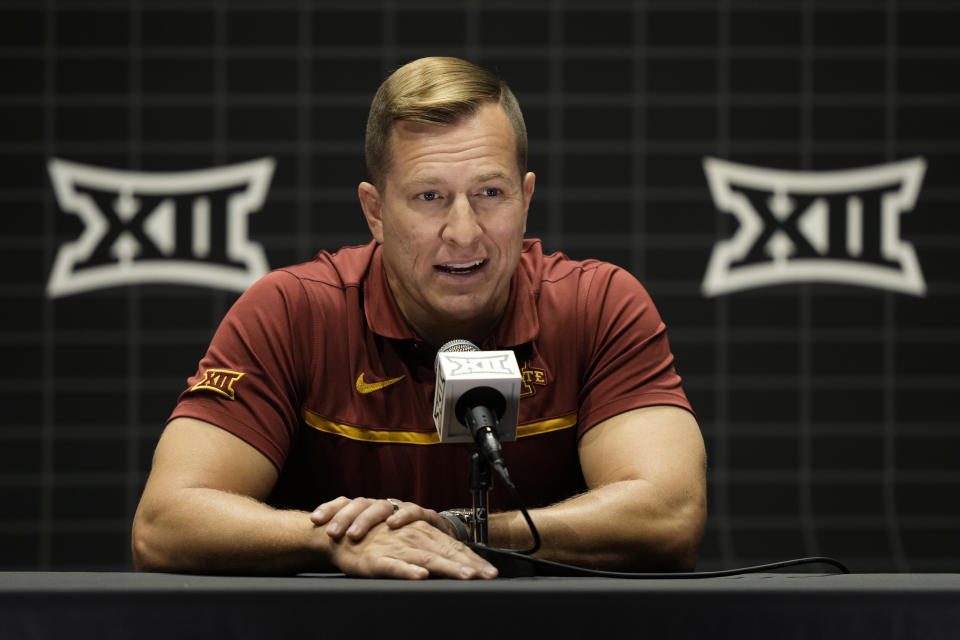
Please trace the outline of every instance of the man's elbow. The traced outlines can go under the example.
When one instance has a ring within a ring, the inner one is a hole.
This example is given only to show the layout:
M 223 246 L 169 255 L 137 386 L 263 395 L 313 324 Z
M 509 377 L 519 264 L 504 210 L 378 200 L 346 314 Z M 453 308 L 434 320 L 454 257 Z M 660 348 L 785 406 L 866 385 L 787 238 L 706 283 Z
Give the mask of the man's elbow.
M 665 569 L 669 571 L 680 572 L 689 572 L 694 570 L 698 561 L 701 539 L 701 532 L 694 533 L 690 532 L 685 532 L 678 535 L 671 545 L 664 557 L 665 565 Z
M 665 557 L 671 571 L 694 571 L 697 562 L 706 520 L 706 509 L 705 504 L 699 504 L 688 507 L 673 523 L 671 538 L 668 542 Z
M 653 546 L 646 549 L 645 558 L 637 558 L 637 563 L 644 566 L 643 571 L 683 572 L 693 571 L 697 564 L 706 518 L 706 510 L 704 505 L 689 505 L 662 521 Z
M 157 527 L 140 509 L 135 516 L 131 531 L 131 546 L 132 564 L 135 571 L 142 572 L 159 572 L 172 570 L 170 564 L 166 561 L 158 543 L 158 534 Z

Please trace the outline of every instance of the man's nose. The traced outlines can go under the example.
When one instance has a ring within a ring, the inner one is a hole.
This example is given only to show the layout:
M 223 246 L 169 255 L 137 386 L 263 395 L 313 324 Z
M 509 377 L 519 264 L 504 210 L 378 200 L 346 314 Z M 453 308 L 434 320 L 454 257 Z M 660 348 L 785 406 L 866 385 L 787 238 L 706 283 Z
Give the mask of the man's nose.
M 443 239 L 461 246 L 471 246 L 484 233 L 478 222 L 476 213 L 468 197 L 464 195 L 458 195 L 448 211 L 447 219 L 442 234 Z

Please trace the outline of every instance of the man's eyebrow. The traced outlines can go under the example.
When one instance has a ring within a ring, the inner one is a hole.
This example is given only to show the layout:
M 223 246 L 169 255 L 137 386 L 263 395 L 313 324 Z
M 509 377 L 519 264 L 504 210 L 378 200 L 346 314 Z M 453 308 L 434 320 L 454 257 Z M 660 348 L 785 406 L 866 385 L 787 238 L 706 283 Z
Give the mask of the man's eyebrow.
M 507 175 L 501 172 L 490 172 L 492 173 L 483 174 L 476 177 L 475 180 L 479 182 L 483 182 L 491 180 L 500 179 L 508 180 L 509 179 Z
M 446 180 L 438 176 L 425 175 L 415 175 L 405 182 L 405 184 L 418 186 L 427 185 L 438 185 L 445 184 Z M 473 182 L 485 182 L 493 180 L 509 180 L 509 176 L 502 172 L 498 171 L 495 171 L 479 175 L 473 178 Z
M 428 175 L 415 175 L 408 180 L 406 184 L 421 185 L 434 185 L 441 184 L 445 182 L 442 178 Z

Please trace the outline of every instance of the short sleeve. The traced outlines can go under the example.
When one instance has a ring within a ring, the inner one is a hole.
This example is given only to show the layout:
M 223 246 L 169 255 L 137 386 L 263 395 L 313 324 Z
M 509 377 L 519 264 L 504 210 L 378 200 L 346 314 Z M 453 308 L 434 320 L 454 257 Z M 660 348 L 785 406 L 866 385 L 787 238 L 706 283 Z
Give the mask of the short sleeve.
M 631 274 L 614 265 L 602 264 L 580 285 L 586 287 L 586 295 L 580 295 L 579 326 L 581 361 L 587 363 L 581 384 L 578 435 L 604 420 L 631 409 L 656 405 L 673 405 L 692 411 L 675 367 L 664 324 L 648 292 Z
M 170 418 L 193 417 L 214 424 L 234 434 L 253 446 L 271 460 L 278 469 L 282 468 L 299 423 L 298 408 L 301 404 L 303 372 L 312 355 L 309 327 L 312 323 L 305 293 L 298 278 L 281 270 L 272 272 L 257 282 L 240 297 L 221 322 L 195 375 L 190 378 Z

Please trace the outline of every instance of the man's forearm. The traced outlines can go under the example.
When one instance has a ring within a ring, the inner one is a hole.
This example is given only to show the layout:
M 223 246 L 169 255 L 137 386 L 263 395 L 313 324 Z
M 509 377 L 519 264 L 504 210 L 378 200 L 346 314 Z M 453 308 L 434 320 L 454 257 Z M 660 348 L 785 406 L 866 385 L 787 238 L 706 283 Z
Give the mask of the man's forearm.
M 132 539 L 134 568 L 147 571 L 271 574 L 287 574 L 312 570 L 331 570 L 328 540 L 323 530 L 312 523 L 307 512 L 278 510 L 248 497 L 213 489 L 199 488 L 184 488 L 155 502 L 142 504 L 135 518 Z
M 701 498 L 692 496 L 681 501 L 666 502 L 650 484 L 639 479 L 611 483 L 552 506 L 531 511 L 530 515 L 541 537 L 541 548 L 535 557 L 586 567 L 620 570 L 691 570 L 695 564 L 705 518 L 705 504 Z M 528 548 L 533 543 L 527 524 L 519 511 L 491 514 L 489 521 L 490 545 L 516 549 Z

